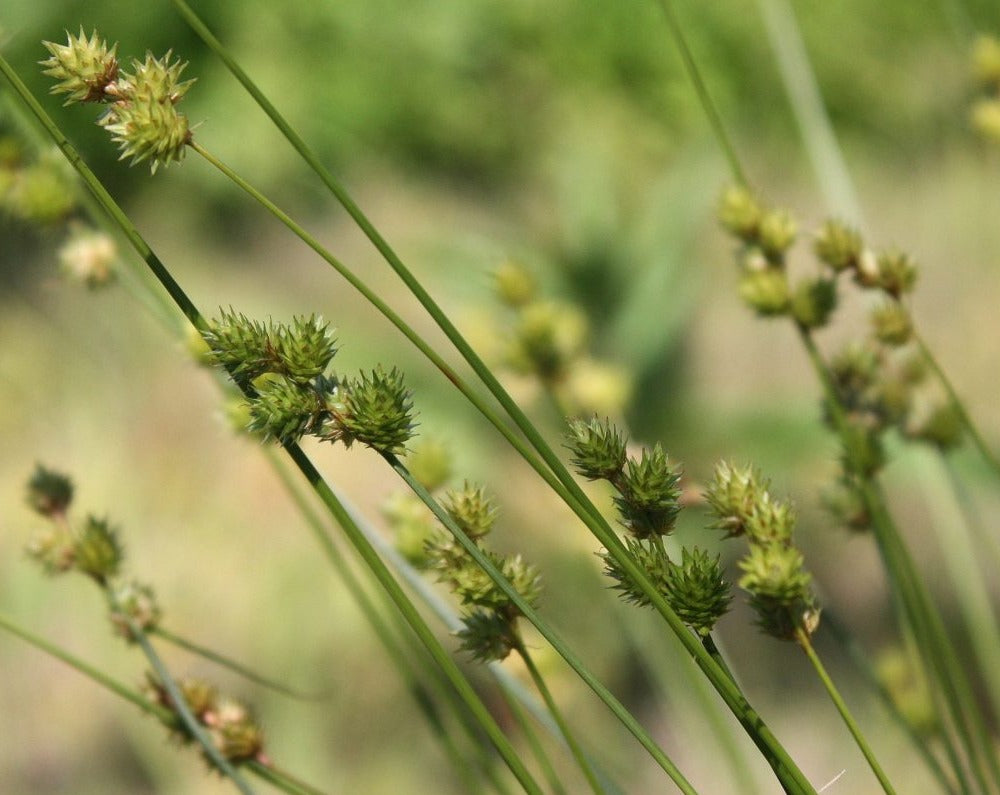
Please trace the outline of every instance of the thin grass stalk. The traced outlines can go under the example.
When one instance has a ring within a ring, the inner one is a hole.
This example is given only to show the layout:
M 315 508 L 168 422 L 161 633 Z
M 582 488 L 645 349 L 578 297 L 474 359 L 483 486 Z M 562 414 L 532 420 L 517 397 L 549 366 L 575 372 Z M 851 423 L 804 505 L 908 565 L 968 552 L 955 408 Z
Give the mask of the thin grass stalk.
M 920 456 L 922 468 L 934 470 L 925 480 L 930 488 L 925 488 L 924 494 L 929 512 L 937 526 L 943 529 L 943 540 L 937 545 L 949 580 L 955 584 L 958 606 L 968 630 L 970 645 L 979 662 L 979 667 L 994 716 L 1000 716 L 1000 628 L 996 607 L 991 602 L 990 590 L 983 577 L 983 567 L 991 564 L 984 560 L 983 551 L 964 520 L 962 507 L 959 503 L 959 493 L 951 468 L 938 457 L 929 455 Z
M 440 668 L 445 671 L 452 685 L 462 696 L 515 776 L 528 793 L 541 793 L 541 789 L 519 758 L 508 740 L 447 652 L 430 630 L 416 609 L 318 471 L 309 459 L 297 444 L 285 444 L 284 447 L 295 464 L 336 520 L 399 610 L 427 648 Z
M 102 586 L 113 614 L 117 614 L 125 624 L 132 640 L 136 642 L 147 659 L 169 697 L 177 716 L 189 734 L 202 748 L 215 767 L 233 782 L 243 795 L 254 795 L 254 791 L 242 776 L 216 746 L 212 739 L 192 713 L 187 702 L 166 666 L 153 647 L 144 631 L 118 603 L 112 590 L 103 583 Z
M 770 749 L 761 743 L 757 743 L 758 749 L 768 762 L 785 788 L 787 793 L 790 786 L 794 786 L 795 780 L 790 771 L 782 764 L 782 760 L 769 758 Z M 706 651 L 730 680 L 736 683 L 736 678 L 718 647 L 712 635 L 707 635 L 702 638 L 702 644 Z
M 608 550 L 645 590 L 651 601 L 691 653 L 697 658 L 703 651 L 677 616 L 631 559 L 613 531 L 572 478 L 562 463 L 520 409 L 507 397 L 504 406 L 522 429 L 553 471 L 549 473 L 520 440 L 453 371 L 427 343 L 359 279 L 296 222 L 247 182 L 198 144 L 192 142 L 191 147 L 259 202 L 354 286 L 425 354 L 507 439 L 591 529 Z M 759 739 L 773 750 L 771 758 L 788 760 L 782 766 L 789 768 L 790 758 L 774 737 L 753 712 L 748 703 L 731 680 L 718 676 L 709 659 L 702 657 L 699 664 L 720 691 L 730 708 L 745 713 L 737 716 L 748 731 L 765 733 Z M 796 767 L 793 774 L 800 785 L 811 786 Z M 498 390 L 503 390 L 493 376 L 488 375 Z M 500 576 L 492 572 L 486 568 L 491 577 Z M 475 357 L 485 371 L 485 365 Z
M 866 683 L 878 697 L 888 714 L 900 729 L 906 734 L 914 748 L 920 755 L 944 792 L 950 795 L 959 795 L 956 783 L 949 779 L 947 773 L 924 739 L 917 734 L 912 723 L 901 713 L 894 699 L 880 679 L 865 651 L 847 629 L 829 608 L 825 608 L 822 617 L 823 625 L 846 652 L 849 658 Z
M 449 680 L 481 721 L 484 728 L 512 771 L 528 792 L 537 793 L 541 790 L 518 758 L 512 747 L 460 671 L 364 537 L 353 524 L 332 491 L 298 445 L 284 445 L 288 454 L 334 517 L 347 523 L 345 532 L 414 630 L 448 676 Z M 58 127 L 49 117 L 6 60 L 0 54 L 0 71 L 50 135 L 105 211 L 118 226 L 190 322 L 201 332 L 208 331 L 207 321 L 152 250 L 124 212 L 117 204 Z
M 980 455 L 988 465 L 995 476 L 1000 477 L 1000 458 L 988 446 L 978 428 L 971 418 L 962 401 L 959 397 L 947 375 L 920 334 L 914 331 L 914 339 L 919 349 L 924 362 L 929 366 L 945 391 L 952 409 L 956 412 L 962 424 Z
M 694 695 L 698 702 L 700 716 L 713 727 L 712 735 L 722 746 L 723 752 L 727 757 L 735 777 L 744 788 L 743 795 L 750 795 L 749 782 L 755 778 L 743 749 L 738 745 L 731 730 L 731 725 L 725 722 L 724 715 L 717 700 L 712 698 L 704 673 L 685 659 L 682 669 L 686 679 L 684 683 L 686 689 Z M 663 679 L 661 667 L 648 662 L 649 646 L 635 643 L 626 624 L 621 624 L 620 631 L 627 646 L 645 668 L 650 679 L 658 677 L 662 685 Z M 571 417 L 580 414 L 563 393 L 562 395 L 547 382 L 543 387 L 547 399 L 558 416 Z M 715 651 L 715 659 L 739 688 L 739 683 L 725 664 L 723 656 L 713 640 L 712 647 Z M 679 684 L 674 681 L 670 684 L 675 687 Z
M 33 632 L 22 627 L 4 615 L 0 614 L 0 627 L 67 665 L 91 680 L 137 707 L 142 711 L 158 719 L 161 723 L 169 728 L 175 727 L 177 715 L 168 708 L 152 701 L 95 667 Z M 264 764 L 254 759 L 242 764 L 258 777 L 293 795 L 326 795 L 320 790 L 312 787 L 274 765 Z
M 226 656 L 157 625 L 149 628 L 147 633 L 164 641 L 226 669 L 249 681 L 293 699 L 303 701 L 314 701 L 329 695 L 322 693 L 309 693 L 292 688 L 270 677 L 265 676 Z
M 482 551 L 457 525 L 449 514 L 396 457 L 390 453 L 381 453 L 390 466 L 453 535 L 463 548 L 494 581 L 528 621 L 532 623 L 549 643 L 633 735 L 685 794 L 692 795 L 696 792 L 680 771 L 634 717 L 592 673 L 583 662 L 546 623 L 541 620 L 536 612 L 519 594 Z
M 732 140 L 726 131 L 721 117 L 711 99 L 703 78 L 692 53 L 670 0 L 658 0 L 672 37 L 684 64 L 684 68 L 699 98 L 700 103 L 705 112 L 713 132 L 726 158 L 731 171 L 738 184 L 744 187 L 748 185 L 748 180 Z
M 845 161 L 828 115 L 791 6 L 786 0 L 758 0 L 771 46 L 775 53 L 779 68 L 815 172 L 831 209 L 860 224 L 863 216 Z M 949 393 L 953 407 L 964 419 L 974 438 L 981 439 L 943 372 L 937 367 L 939 379 Z M 964 781 L 965 777 L 952 736 L 946 731 L 941 735 L 946 751 L 960 782 Z M 901 616 L 907 614 L 894 591 L 893 599 Z M 936 705 L 941 706 L 940 687 L 934 687 Z M 981 450 L 989 460 L 989 451 L 983 445 Z M 925 358 L 929 353 L 924 345 L 923 352 Z M 937 368 L 936 360 L 928 363 Z
M 510 711 L 513 718 L 540 768 L 545 779 L 554 795 L 568 795 L 537 733 L 531 725 L 531 718 L 526 710 L 514 696 L 501 687 L 499 693 Z
M 954 657 L 954 650 L 950 648 L 941 626 L 941 635 L 937 631 L 941 619 L 935 615 L 929 625 L 923 624 L 917 630 L 920 637 L 931 642 L 934 649 L 925 649 L 934 659 L 933 669 L 942 680 L 941 685 L 947 695 L 957 724 L 973 760 L 973 770 L 985 791 L 989 791 L 986 786 L 986 769 L 995 769 L 994 780 L 1000 782 L 1000 765 L 992 754 L 988 735 L 981 717 L 970 702 L 971 694 L 967 682 L 955 683 L 947 680 L 949 673 L 964 680 L 964 674 Z M 685 67 L 699 97 L 704 111 L 711 121 L 718 118 L 718 112 L 705 87 L 696 63 L 690 57 L 690 52 L 682 30 L 673 15 L 668 0 L 661 0 L 661 5 L 667 13 L 668 23 L 679 49 L 684 57 Z M 735 154 L 735 150 L 723 126 L 712 122 L 713 130 L 730 164 L 733 178 L 742 186 L 747 186 L 745 174 Z M 927 617 L 926 610 L 932 610 L 929 597 L 919 596 L 921 589 L 918 582 L 904 583 L 900 581 L 912 598 L 904 597 L 914 614 L 910 620 L 919 621 Z M 863 487 L 863 499 L 869 509 L 882 507 L 878 512 L 883 518 L 882 530 L 892 537 L 885 540 L 891 544 L 899 539 L 890 520 L 887 526 L 883 520 L 889 517 L 878 492 Z M 808 342 L 810 357 L 825 375 L 825 368 L 807 330 L 800 327 L 801 337 Z M 839 406 L 836 395 L 828 379 L 821 376 L 824 388 L 832 402 Z M 894 548 L 892 556 L 885 560 L 902 562 L 899 549 Z M 903 549 L 903 559 L 909 560 Z M 872 499 L 879 505 L 870 505 Z
M 869 745 L 860 728 L 828 673 L 822 663 L 812 644 L 808 633 L 800 627 L 796 632 L 796 640 L 809 659 L 822 683 L 876 777 L 886 795 L 895 795 L 895 791 Z
M 266 765 L 255 760 L 251 760 L 243 764 L 261 779 L 293 795 L 327 795 L 322 791 L 308 784 L 292 774 L 275 765 Z
M 498 791 L 502 791 L 503 785 L 495 774 L 491 757 L 485 754 L 474 718 L 437 667 L 431 663 L 418 668 L 415 661 L 428 654 L 409 630 L 398 611 L 391 609 L 390 616 L 398 623 L 395 632 L 389 626 L 340 551 L 335 546 L 321 519 L 313 510 L 279 458 L 270 447 L 261 447 L 267 459 L 313 535 L 375 633 L 433 731 L 450 744 L 451 740 L 437 714 L 433 699 L 421 682 L 417 671 L 432 672 L 435 690 L 447 700 L 456 713 L 460 724 L 469 736 L 479 766 Z M 454 758 L 460 772 L 467 766 L 465 758 L 461 755 Z M 405 651 L 399 644 L 396 633 L 409 648 Z
M 183 0 L 172 0 L 180 13 L 196 32 L 221 59 L 345 208 L 456 347 L 554 473 L 559 485 L 520 441 L 473 392 L 467 390 L 449 369 L 439 367 L 481 413 L 490 421 L 582 520 L 646 595 L 705 673 L 755 742 L 762 742 L 769 747 L 774 758 L 784 758 L 792 767 L 799 786 L 811 787 L 784 750 L 752 709 L 741 693 L 732 691 L 731 682 L 722 677 L 697 643 L 691 640 L 686 628 L 640 570 L 631 561 L 617 537 L 600 513 L 574 480 L 559 458 L 457 330 L 349 196 L 225 49 L 219 41 Z M 732 163 L 738 171 L 739 163 L 733 151 Z M 720 124 L 719 128 L 723 141 L 728 141 Z
M 0 627 L 32 645 L 54 658 L 68 665 L 101 686 L 129 702 L 146 713 L 155 717 L 166 726 L 174 725 L 175 715 L 166 707 L 155 703 L 110 676 L 104 671 L 91 665 L 32 631 L 22 627 L 10 618 L 0 614 Z
M 551 715 L 558 725 L 562 735 L 587 782 L 592 792 L 596 795 L 605 795 L 605 791 L 576 738 L 574 733 L 564 718 L 547 685 L 537 668 L 527 648 L 519 638 L 515 648 L 524 663 L 535 686 L 545 702 Z
M 995 756 L 989 732 L 975 702 L 967 673 L 960 664 L 940 617 L 893 522 L 880 489 L 874 479 L 862 479 L 857 489 L 870 519 L 873 530 L 893 590 L 898 593 L 905 612 L 905 617 L 913 630 L 921 653 L 947 701 L 950 713 L 970 760 L 972 771 L 983 792 L 995 792 L 988 781 L 1000 782 L 1000 765 Z M 809 331 L 798 325 L 799 332 L 817 376 L 820 381 L 838 433 L 843 436 L 847 427 L 843 411 L 824 361 Z

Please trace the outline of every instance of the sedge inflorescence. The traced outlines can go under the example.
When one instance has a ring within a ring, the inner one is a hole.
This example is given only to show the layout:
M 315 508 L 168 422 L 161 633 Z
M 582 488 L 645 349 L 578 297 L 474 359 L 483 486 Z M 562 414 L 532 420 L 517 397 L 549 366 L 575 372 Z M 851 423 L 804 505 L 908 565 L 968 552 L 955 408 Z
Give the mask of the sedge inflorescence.
M 354 379 L 342 379 L 328 370 L 337 349 L 330 326 L 315 315 L 294 318 L 290 324 L 258 322 L 232 310 L 222 313 L 204 334 L 211 361 L 224 368 L 245 393 L 249 430 L 264 439 L 292 445 L 306 435 L 350 447 L 355 440 L 386 455 L 402 453 L 414 430 L 411 395 L 396 367 L 387 371 L 380 366 Z
M 918 266 L 909 254 L 893 247 L 877 251 L 867 245 L 859 230 L 837 219 L 825 220 L 813 237 L 813 253 L 819 266 L 820 275 L 791 285 L 785 264 L 794 239 L 795 224 L 788 211 L 770 208 L 746 188 L 732 187 L 724 192 L 719 209 L 719 220 L 739 243 L 737 258 L 741 272 L 740 295 L 760 317 L 789 317 L 806 335 L 829 324 L 845 279 L 867 294 L 878 298 L 869 314 L 869 327 L 831 355 L 828 365 L 832 400 L 824 401 L 824 413 L 829 426 L 838 426 L 837 414 L 842 414 L 843 467 L 839 481 L 828 489 L 825 500 L 841 522 L 853 528 L 865 528 L 869 522 L 856 497 L 858 483 L 879 471 L 885 462 L 882 437 L 893 428 L 908 439 L 924 441 L 946 450 L 961 442 L 962 428 L 955 407 L 927 377 L 926 357 L 920 346 L 907 300 L 917 284 Z
M 182 160 L 193 135 L 188 118 L 178 110 L 178 105 L 194 81 L 180 79 L 187 64 L 173 58 L 172 50 L 159 59 L 148 51 L 143 60 L 133 59 L 130 68 L 122 69 L 117 57 L 117 44 L 108 47 L 107 42 L 99 38 L 95 30 L 88 39 L 81 27 L 78 37 L 67 33 L 67 44 L 43 42 L 51 57 L 40 62 L 46 75 L 58 81 L 51 89 L 51 93 L 67 95 L 66 104 L 94 102 L 106 105 L 107 109 L 98 121 L 111 135 L 121 152 L 121 159 L 129 159 L 132 165 L 148 161 L 154 174 L 159 167 Z

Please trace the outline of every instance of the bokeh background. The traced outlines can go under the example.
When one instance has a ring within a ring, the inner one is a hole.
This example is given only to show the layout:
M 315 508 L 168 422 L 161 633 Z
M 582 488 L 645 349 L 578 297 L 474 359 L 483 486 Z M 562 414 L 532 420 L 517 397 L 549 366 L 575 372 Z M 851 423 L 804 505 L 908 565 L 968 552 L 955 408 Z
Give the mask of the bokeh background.
M 205 0 L 196 6 L 295 127 L 339 175 L 402 257 L 487 356 L 496 356 L 505 333 L 490 274 L 508 258 L 524 263 L 550 298 L 574 303 L 587 315 L 593 356 L 627 373 L 632 393 L 623 410 L 635 441 L 662 443 L 696 485 L 722 456 L 757 463 L 800 508 L 800 544 L 826 603 L 875 655 L 897 637 L 872 542 L 837 527 L 819 508 L 818 493 L 836 472 L 836 444 L 820 423 L 817 387 L 789 324 L 758 321 L 738 301 L 731 245 L 713 218 L 728 173 L 655 2 L 488 0 L 338 3 Z M 36 462 L 70 473 L 77 485 L 76 513 L 106 515 L 121 528 L 132 573 L 155 586 L 170 628 L 303 688 L 329 691 L 316 703 L 291 702 L 181 653 L 165 651 L 175 673 L 206 675 L 257 706 L 274 759 L 331 792 L 460 792 L 460 786 L 362 617 L 328 567 L 262 455 L 223 422 L 217 387 L 127 288 L 90 291 L 59 277 L 55 256 L 65 233 L 4 218 L 0 236 L 0 610 L 132 684 L 142 679 L 141 656 L 111 636 L 99 596 L 81 577 L 45 578 L 22 552 L 43 524 L 24 504 L 24 485 Z M 424 433 L 449 445 L 457 477 L 486 482 L 503 508 L 496 544 L 536 560 L 546 581 L 543 610 L 655 734 L 702 793 L 775 791 L 762 762 L 753 759 L 760 789 L 720 765 L 714 728 L 679 673 L 678 646 L 654 619 L 618 605 L 600 577 L 594 541 L 432 369 L 332 271 L 196 156 L 155 175 L 121 163 L 87 107 L 62 108 L 39 73 L 40 41 L 95 27 L 128 57 L 174 49 L 198 81 L 184 102 L 199 141 L 291 211 L 432 340 L 441 339 L 376 254 L 252 103 L 166 2 L 144 3 L 6 0 L 0 13 L 4 51 L 204 312 L 228 305 L 260 318 L 319 312 L 339 329 L 341 372 L 385 362 L 405 369 Z M 921 2 L 794 3 L 805 45 L 858 193 L 870 242 L 904 247 L 922 264 L 913 314 L 994 448 L 1000 439 L 997 387 L 1000 275 L 1000 156 L 971 134 L 969 51 L 974 31 L 1000 31 L 1000 10 L 985 0 Z M 191 751 L 177 751 L 154 721 L 13 637 L 0 635 L 0 791 L 12 793 L 215 793 L 229 790 Z M 807 233 L 831 211 L 803 146 L 758 2 L 679 4 L 679 18 L 754 185 L 795 213 Z M 864 763 L 798 651 L 758 635 L 740 606 L 720 625 L 720 637 L 752 700 L 817 784 L 848 771 L 831 792 L 874 792 Z M 932 464 L 925 453 L 900 450 L 887 474 L 896 515 L 945 611 L 953 607 Z M 670 789 L 651 763 L 585 689 L 539 646 L 538 652 L 565 708 L 628 793 Z M 821 632 L 817 641 L 902 792 L 933 792 L 924 771 L 841 653 Z M 375 524 L 399 483 L 367 450 L 310 448 L 323 470 Z M 974 455 L 959 450 L 953 463 L 987 532 L 1000 504 Z M 557 415 L 524 378 L 507 382 L 554 441 L 561 432 Z M 863 316 L 847 308 L 838 327 L 820 336 L 826 349 L 863 331 Z M 679 540 L 713 546 L 700 508 L 681 520 Z M 17 129 L 5 85 L 0 125 Z M 797 260 L 809 268 L 808 245 L 799 244 Z

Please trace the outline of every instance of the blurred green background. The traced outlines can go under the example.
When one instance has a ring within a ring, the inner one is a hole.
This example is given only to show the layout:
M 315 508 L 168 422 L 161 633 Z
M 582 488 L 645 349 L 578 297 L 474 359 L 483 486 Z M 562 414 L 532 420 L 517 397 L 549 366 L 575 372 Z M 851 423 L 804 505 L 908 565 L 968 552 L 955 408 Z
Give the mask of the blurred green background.
M 216 2 L 195 5 L 275 103 L 349 188 L 404 259 L 487 356 L 498 349 L 491 271 L 509 257 L 526 264 L 551 298 L 576 302 L 588 315 L 592 353 L 629 371 L 634 386 L 626 415 L 636 441 L 661 442 L 697 484 L 721 456 L 756 462 L 800 508 L 800 541 L 826 602 L 874 653 L 896 637 L 871 540 L 841 531 L 818 507 L 818 492 L 836 471 L 836 445 L 819 424 L 818 389 L 789 325 L 756 320 L 738 302 L 731 250 L 712 213 L 728 170 L 686 79 L 657 3 L 550 0 L 323 3 Z M 261 454 L 226 429 L 214 384 L 125 289 L 89 292 L 59 278 L 55 262 L 64 230 L 33 228 L 6 217 L 0 227 L 0 610 L 132 683 L 143 677 L 140 656 L 110 636 L 97 592 L 78 578 L 46 579 L 23 556 L 24 545 L 43 525 L 24 505 L 24 484 L 36 461 L 70 473 L 78 485 L 77 512 L 107 515 L 122 528 L 131 572 L 156 586 L 170 628 L 305 688 L 329 690 L 329 698 L 311 705 L 290 702 L 178 653 L 167 654 L 176 673 L 208 675 L 257 705 L 276 761 L 332 792 L 460 792 L 460 787 L 371 632 L 325 563 Z M 6 0 L 0 15 L 4 52 L 204 312 L 230 305 L 259 318 L 318 311 L 340 330 L 339 371 L 397 363 L 413 388 L 422 434 L 442 438 L 454 452 L 457 477 L 481 480 L 497 493 L 503 511 L 497 543 L 537 561 L 546 581 L 543 610 L 647 724 L 702 793 L 743 792 L 719 765 L 716 742 L 691 693 L 675 686 L 677 645 L 648 615 L 631 615 L 628 638 L 619 629 L 627 612 L 602 587 L 593 539 L 406 343 L 312 254 L 196 156 L 155 175 L 120 164 L 88 106 L 62 109 L 40 74 L 41 40 L 95 27 L 128 57 L 174 49 L 198 81 L 184 102 L 199 141 L 291 211 L 433 340 L 440 339 L 379 258 L 243 92 L 165 2 L 143 3 Z M 971 33 L 1000 31 L 1000 11 L 990 2 L 844 2 L 795 4 L 804 40 L 860 198 L 870 243 L 902 246 L 923 265 L 913 314 L 995 449 L 1000 438 L 996 377 L 1000 272 L 1000 159 L 969 132 Z M 0 635 L 0 791 L 14 793 L 205 793 L 229 791 L 192 753 L 174 750 L 154 722 L 22 642 Z M 829 213 L 801 141 L 756 2 L 679 5 L 694 54 L 754 182 L 770 200 L 790 207 L 808 232 Z M 848 770 L 837 792 L 872 792 L 861 758 L 796 650 L 757 636 L 742 605 L 721 623 L 721 637 L 749 694 L 814 783 Z M 648 759 L 555 659 L 547 662 L 561 701 L 628 793 L 669 790 Z M 887 474 L 897 517 L 948 612 L 951 598 L 938 554 L 943 532 L 925 498 L 926 455 L 907 453 Z M 822 631 L 817 639 L 901 792 L 933 792 L 900 736 Z M 309 448 L 324 470 L 374 522 L 398 483 L 368 451 Z M 1000 508 L 972 454 L 959 452 L 955 463 L 982 517 Z M 510 383 L 554 441 L 561 432 L 554 414 L 523 380 Z M 714 544 L 695 508 L 677 531 L 685 543 Z M 848 309 L 823 346 L 863 333 L 863 316 Z M 642 645 L 663 676 L 642 674 L 630 644 Z M 17 122 L 4 84 L 0 123 L 9 133 Z M 753 760 L 764 792 L 774 791 L 762 762 Z

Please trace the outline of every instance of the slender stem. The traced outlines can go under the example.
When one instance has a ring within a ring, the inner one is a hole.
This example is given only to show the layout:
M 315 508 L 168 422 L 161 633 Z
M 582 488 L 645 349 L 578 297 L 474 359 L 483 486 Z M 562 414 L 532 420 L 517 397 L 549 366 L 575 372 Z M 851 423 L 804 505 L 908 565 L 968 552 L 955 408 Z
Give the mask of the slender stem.
M 923 339 L 918 333 L 914 332 L 914 339 L 926 364 L 932 369 L 939 382 L 946 391 L 950 403 L 970 437 L 977 450 L 992 470 L 994 474 L 1000 477 L 1000 458 L 989 448 L 958 395 L 947 375 Z
M 102 585 L 112 612 L 120 617 L 127 626 L 131 639 L 137 643 L 149 662 L 169 697 L 174 711 L 189 734 L 204 750 L 207 756 L 218 769 L 232 780 L 238 789 L 245 795 L 253 795 L 254 791 L 219 749 L 191 711 L 189 705 L 163 662 L 151 644 L 145 632 L 119 604 L 112 589 L 106 585 Z
M 843 699 L 815 651 L 808 633 L 800 627 L 796 632 L 796 640 L 809 659 L 830 697 L 869 764 L 873 772 L 878 779 L 886 795 L 895 795 L 895 791 Z
M 518 700 L 501 687 L 500 693 L 526 741 L 532 749 L 532 753 L 537 761 L 550 788 L 555 795 L 567 795 L 567 794 L 540 739 L 530 723 L 530 717 L 525 709 Z
M 891 718 L 907 736 L 936 779 L 942 790 L 950 795 L 958 795 L 958 791 L 939 761 L 931 751 L 924 737 L 919 736 L 912 722 L 903 715 L 896 702 L 879 677 L 865 652 L 843 624 L 836 617 L 829 607 L 825 607 L 823 613 L 822 624 L 830 633 L 847 654 L 864 680 L 877 695 Z
M 469 684 L 362 534 L 358 530 L 318 471 L 297 445 L 286 445 L 285 449 L 327 508 L 339 522 L 381 584 L 389 593 L 393 601 L 447 675 L 452 684 L 472 709 L 512 771 L 528 792 L 541 793 L 540 789 L 516 755 L 512 747 Z M 6 60 L 0 54 L 0 71 L 38 119 L 110 217 L 118 226 L 192 324 L 202 332 L 209 327 L 203 316 L 156 256 L 125 213 L 117 204 L 62 132 L 49 117 Z
M 388 463 L 451 533 L 463 548 L 494 581 L 528 621 L 534 625 L 543 636 L 643 746 L 685 794 L 695 792 L 682 774 L 634 717 L 594 675 L 583 662 L 523 598 L 475 543 L 466 536 L 448 513 L 392 453 L 381 453 Z
M 476 717 L 527 793 L 541 793 L 540 787 L 525 767 L 513 748 L 466 679 L 405 594 L 313 464 L 297 444 L 285 444 L 284 448 L 336 520 L 399 610 Z
M 251 760 L 243 764 L 260 778 L 287 792 L 297 795 L 325 795 L 324 791 L 310 785 L 290 773 L 275 765 L 255 760 Z
M 133 704 L 144 712 L 154 716 L 166 725 L 174 724 L 175 716 L 171 710 L 150 700 L 109 676 L 106 672 L 85 662 L 58 646 L 0 614 L 0 627 L 24 640 L 32 645 L 73 668 L 101 686 Z
M 631 560 L 607 522 L 574 480 L 560 459 L 474 351 L 345 191 L 229 54 L 218 40 L 183 0 L 173 0 L 175 6 L 195 31 L 221 59 L 340 202 L 459 351 L 549 467 L 551 474 L 488 406 L 448 370 L 440 367 L 445 374 L 584 522 L 661 614 L 748 732 L 771 748 L 775 757 L 784 759 L 801 786 L 811 792 L 811 786 L 733 684 L 721 676 L 703 650 L 691 637 L 686 628 L 649 580 Z M 739 165 L 734 152 L 730 162 L 738 173 Z M 417 345 L 436 365 L 438 359 Z
M 768 747 L 755 739 L 755 743 L 761 753 L 769 762 L 786 793 L 796 792 L 796 781 L 789 771 L 782 763 L 781 759 L 771 759 L 771 751 Z M 707 635 L 702 638 L 702 644 L 711 657 L 725 673 L 727 677 L 735 683 L 735 677 L 716 644 L 712 635 Z
M 628 555 L 608 524 L 575 482 L 558 457 L 481 361 L 456 332 L 454 341 L 545 461 L 552 470 L 548 471 L 490 409 L 470 391 L 462 391 L 588 526 L 645 594 L 704 672 L 755 742 L 762 742 L 772 750 L 769 759 L 780 759 L 793 773 L 801 792 L 815 792 L 807 780 L 733 683 L 721 673 L 645 575 Z M 124 213 L 117 205 L 58 128 L 50 119 L 5 60 L 0 55 L 0 70 L 40 121 L 111 217 L 125 232 L 127 237 L 191 322 L 202 332 L 207 328 L 205 320 L 155 256 Z M 299 468 L 313 482 L 304 462 Z M 450 322 L 442 315 L 442 322 L 452 329 Z M 463 387 L 453 376 L 456 386 Z
M 165 641 L 230 670 L 248 680 L 256 683 L 268 689 L 278 692 L 295 699 L 307 701 L 312 701 L 330 696 L 328 693 L 308 693 L 289 687 L 274 679 L 262 675 L 222 654 L 187 639 L 160 626 L 155 626 L 148 629 L 148 634 L 161 638 Z
M 574 733 L 566 722 L 545 681 L 538 670 L 533 659 L 519 636 L 515 648 L 522 659 L 536 688 L 541 695 L 558 726 L 573 756 L 584 775 L 592 791 L 597 795 L 604 795 L 605 792 L 581 747 L 577 741 Z
M 659 4 L 664 13 L 669 29 L 684 63 L 684 67 L 695 90 L 715 136 L 727 159 L 731 172 L 740 186 L 748 186 L 748 181 L 734 146 L 703 80 L 700 70 L 692 55 L 682 28 L 675 14 L 670 0 L 660 0 Z
M 910 625 L 929 670 L 934 672 L 933 680 L 945 697 L 954 725 L 970 758 L 972 772 L 984 792 L 995 791 L 986 783 L 991 779 L 1000 782 L 1000 765 L 996 758 L 989 732 L 976 705 L 968 675 L 961 665 L 946 632 L 943 621 L 926 589 L 889 513 L 882 493 L 874 479 L 861 477 L 856 489 L 868 514 L 888 576 L 904 610 L 904 618 Z M 800 336 L 822 386 L 837 432 L 843 437 L 847 430 L 847 419 L 828 370 L 808 329 L 798 326 Z M 962 776 L 961 769 L 956 767 L 956 774 Z
M 421 683 L 417 671 L 432 672 L 439 692 L 451 703 L 458 716 L 460 723 L 471 739 L 475 755 L 484 774 L 498 789 L 503 787 L 496 775 L 491 759 L 484 751 L 474 718 L 434 664 L 418 666 L 416 661 L 427 653 L 403 623 L 398 628 L 399 637 L 411 647 L 407 650 L 402 648 L 396 636 L 366 592 L 322 522 L 271 447 L 266 446 L 261 448 L 276 474 L 329 561 L 343 581 L 392 661 L 431 728 L 444 744 L 447 752 L 463 779 L 467 778 L 467 759 L 463 754 L 453 752 L 454 744 L 438 714 L 433 697 Z M 392 610 L 390 615 L 402 623 L 398 611 Z

